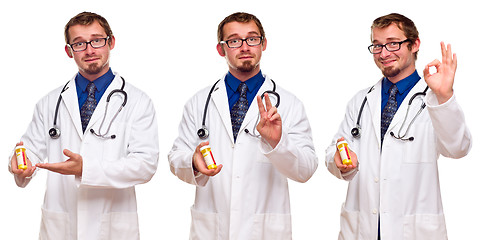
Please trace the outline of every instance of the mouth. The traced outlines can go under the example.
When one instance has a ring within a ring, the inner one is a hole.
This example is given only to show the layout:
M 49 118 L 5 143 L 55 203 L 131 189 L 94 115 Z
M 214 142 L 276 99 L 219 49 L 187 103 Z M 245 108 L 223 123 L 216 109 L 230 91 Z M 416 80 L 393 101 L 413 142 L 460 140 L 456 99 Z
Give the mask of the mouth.
M 386 59 L 384 60 L 380 60 L 380 63 L 383 65 L 387 67 L 387 66 L 391 66 L 392 64 L 396 62 L 396 60 L 394 59 Z
M 239 57 L 239 59 L 244 60 L 248 59 L 252 59 L 253 57 L 254 56 L 247 55 L 243 55 Z
M 83 60 L 85 61 L 83 62 L 89 63 L 94 62 L 100 59 L 98 58 L 88 58 Z

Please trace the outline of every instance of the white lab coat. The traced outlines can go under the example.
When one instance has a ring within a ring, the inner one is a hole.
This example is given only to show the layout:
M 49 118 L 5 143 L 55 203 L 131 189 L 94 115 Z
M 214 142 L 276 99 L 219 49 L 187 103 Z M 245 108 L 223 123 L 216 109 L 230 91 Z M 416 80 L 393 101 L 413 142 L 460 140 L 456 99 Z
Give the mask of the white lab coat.
M 406 114 L 408 103 L 412 95 L 425 89 L 426 83 L 421 79 L 408 94 L 396 113 L 385 136 L 382 151 L 380 136 L 381 108 L 381 80 L 377 83 L 371 93 L 367 94 L 369 88 L 359 92 L 348 104 L 344 120 L 326 152 L 326 165 L 331 173 L 341 179 L 350 181 L 346 200 L 341 209 L 341 227 L 339 240 L 368 240 L 377 239 L 379 213 L 381 224 L 381 240 L 410 240 L 417 239 L 426 240 L 430 239 L 435 240 L 447 239 L 446 227 L 441 198 L 437 162 L 439 154 L 451 158 L 460 158 L 466 155 L 471 147 L 471 135 L 466 125 L 463 113 L 454 96 L 446 103 L 439 105 L 434 93 L 430 89 L 425 97 L 418 97 L 413 101 L 406 124 L 410 123 L 420 107 L 424 98 L 427 106 L 412 125 L 406 137 L 414 136 L 414 141 L 406 141 L 398 140 L 389 135 L 392 130 L 397 135 Z M 339 137 L 345 137 L 353 151 L 357 154 L 359 163 L 358 170 L 342 176 L 332 159 L 336 151 L 335 142 Z M 366 95 L 368 99 L 361 116 L 362 136 L 358 139 L 353 138 L 350 131 L 355 126 L 360 107 Z M 403 133 L 408 126 L 404 126 Z
M 179 127 L 179 134 L 169 155 L 171 171 L 181 180 L 197 186 L 195 202 L 191 209 L 192 217 L 190 239 L 204 239 L 208 240 L 225 239 L 237 240 L 260 239 L 291 239 L 291 222 L 288 183 L 287 178 L 300 182 L 306 182 L 316 170 L 318 162 L 313 145 L 310 126 L 302 103 L 292 94 L 277 86 L 277 90 L 281 99 L 278 111 L 282 119 L 282 137 L 275 150 L 260 138 L 254 137 L 246 133 L 245 129 L 253 132 L 259 111 L 256 99 L 251 104 L 240 129 L 235 144 L 233 137 L 229 106 L 224 79 L 221 79 L 212 95 L 206 120 L 210 135 L 208 139 L 217 164 L 223 164 L 222 170 L 214 178 L 203 175 L 195 177 L 192 167 L 192 157 L 195 149 L 202 140 L 196 134 L 201 125 L 205 102 L 211 87 L 204 88 L 186 103 L 182 120 Z M 258 94 L 273 88 L 272 81 L 267 77 Z
M 99 102 L 84 134 L 82 130 L 77 94 L 74 78 L 68 84 L 68 89 L 62 93 L 62 100 L 58 112 L 57 125 L 62 132 L 59 139 L 51 139 L 47 132 L 53 125 L 55 110 L 58 98 L 63 86 L 51 92 L 37 103 L 31 123 L 22 139 L 29 158 L 34 165 L 47 159 L 49 163 L 62 162 L 68 158 L 61 153 L 64 148 L 81 155 L 83 159 L 83 168 L 82 177 L 78 177 L 48 172 L 46 193 L 42 210 L 41 230 L 39 239 L 57 240 L 62 239 L 70 240 L 123 239 L 128 240 L 139 239 L 139 233 L 135 189 L 135 185 L 148 182 L 156 171 L 158 160 L 158 145 L 157 122 L 153 105 L 149 97 L 138 89 L 127 83 L 124 89 L 129 96 L 126 105 L 112 124 L 109 135 L 116 134 L 116 139 L 100 139 L 88 131 L 93 128 L 97 133 L 105 112 L 107 95 L 114 89 L 120 89 L 123 80 L 117 74 Z M 123 101 L 123 94 L 114 94 L 111 98 L 102 132 L 105 132 L 111 119 Z M 25 187 L 30 180 L 22 181 L 16 178 L 17 186 Z

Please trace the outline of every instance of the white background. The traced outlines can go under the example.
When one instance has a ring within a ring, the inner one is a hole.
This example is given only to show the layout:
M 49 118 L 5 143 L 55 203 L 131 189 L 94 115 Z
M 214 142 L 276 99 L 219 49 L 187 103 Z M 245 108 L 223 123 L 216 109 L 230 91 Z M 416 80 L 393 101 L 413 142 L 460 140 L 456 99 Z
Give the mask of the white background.
M 294 93 L 304 102 L 312 128 L 319 166 L 311 180 L 302 184 L 290 181 L 294 239 L 336 239 L 339 229 L 339 220 L 341 205 L 345 198 L 347 183 L 337 179 L 327 171 L 324 162 L 324 151 L 340 124 L 348 100 L 359 90 L 373 85 L 381 76 L 368 50 L 371 22 L 377 17 L 393 12 L 401 13 L 414 20 L 420 33 L 421 45 L 417 66 L 420 74 L 427 63 L 440 57 L 440 41 L 451 43 L 459 58 L 454 91 L 464 110 L 468 124 L 475 140 L 478 136 L 480 119 L 476 88 L 478 84 L 479 29 L 480 21 L 477 6 L 470 1 L 420 1 L 416 0 L 398 1 L 311 1 L 251 1 L 247 0 L 207 2 L 190 0 L 168 1 L 32 1 L 4 1 L 0 7 L 0 40 L 1 120 L 0 155 L 4 160 L 0 178 L 2 195 L 0 199 L 0 239 L 37 239 L 41 214 L 40 210 L 46 185 L 46 173 L 43 169 L 25 189 L 18 188 L 7 170 L 8 156 L 30 122 L 34 106 L 39 99 L 55 88 L 65 84 L 77 71 L 74 61 L 65 55 L 63 29 L 68 20 L 81 11 L 93 11 L 105 17 L 109 22 L 116 37 L 116 45 L 111 57 L 111 67 L 128 81 L 146 92 L 153 100 L 157 110 L 161 151 L 157 173 L 149 183 L 137 187 L 138 210 L 142 239 L 188 239 L 190 222 L 189 208 L 193 202 L 195 188 L 179 180 L 170 172 L 167 155 L 177 134 L 177 129 L 185 102 L 197 91 L 212 84 L 228 70 L 225 61 L 216 51 L 216 32 L 219 21 L 233 12 L 244 11 L 254 14 L 262 21 L 268 42 L 261 66 L 264 73 L 275 79 L 278 84 Z M 439 158 L 439 166 L 445 215 L 450 239 L 471 239 L 478 234 L 480 207 L 480 192 L 477 182 L 479 152 L 475 144 L 469 155 L 461 160 Z

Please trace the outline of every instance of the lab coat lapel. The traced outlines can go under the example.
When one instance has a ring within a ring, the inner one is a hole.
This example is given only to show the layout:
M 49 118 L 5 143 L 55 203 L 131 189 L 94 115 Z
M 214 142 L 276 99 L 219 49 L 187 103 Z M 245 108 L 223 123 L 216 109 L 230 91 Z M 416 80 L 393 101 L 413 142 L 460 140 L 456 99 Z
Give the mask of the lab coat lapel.
M 67 85 L 68 88 L 61 94 L 62 96 L 62 100 L 73 123 L 77 133 L 82 139 L 83 133 L 81 123 L 80 113 L 80 109 L 78 101 L 78 98 L 76 90 L 75 78 L 73 78 Z M 61 113 L 61 109 L 57 110 L 59 111 L 57 118 L 57 123 L 58 123 L 63 120 L 61 120 L 61 119 L 64 114 Z M 62 108 L 61 104 L 58 108 Z
M 121 87 L 123 82 L 120 76 L 116 74 L 115 73 L 115 77 L 112 82 L 108 87 L 97 105 L 87 127 L 87 129 L 88 129 L 99 121 L 101 121 L 104 117 L 106 109 L 106 100 L 108 96 L 113 90 L 122 88 Z M 111 99 L 110 98 L 110 103 L 108 107 L 109 109 L 109 113 L 113 111 L 117 111 L 118 107 L 122 103 L 123 99 L 119 100 L 114 100 L 114 99 L 113 95 Z M 108 117 L 112 115 L 112 114 L 107 114 L 104 125 L 105 124 L 109 124 L 110 120 Z M 95 129 L 96 132 L 98 133 L 99 130 Z M 105 127 L 107 126 L 102 126 Z
M 215 108 L 219 113 L 222 122 L 225 128 L 232 143 L 234 143 L 232 126 L 231 123 L 230 111 L 229 107 L 228 98 L 226 91 L 226 88 L 224 78 L 219 81 L 212 94 L 212 98 L 213 104 Z
M 381 137 L 380 139 L 381 131 L 381 127 L 380 129 L 381 121 L 381 91 L 382 87 L 381 83 L 381 79 L 374 87 L 374 88 L 371 92 L 367 94 L 367 104 L 369 112 L 370 115 L 373 123 L 375 134 L 376 137 L 377 135 L 377 139 L 379 146 L 381 143 Z

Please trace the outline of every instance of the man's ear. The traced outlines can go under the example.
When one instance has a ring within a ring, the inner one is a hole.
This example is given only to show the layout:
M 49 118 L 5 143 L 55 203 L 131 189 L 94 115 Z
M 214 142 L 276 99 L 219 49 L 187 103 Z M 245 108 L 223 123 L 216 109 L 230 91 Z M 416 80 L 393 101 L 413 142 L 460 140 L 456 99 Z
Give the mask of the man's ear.
M 222 44 L 218 43 L 216 47 L 217 48 L 217 52 L 218 52 L 220 56 L 225 57 L 225 52 Z
M 71 45 L 66 44 L 65 47 L 65 51 L 67 54 L 69 58 L 73 58 L 73 51 L 71 47 L 69 46 Z
M 109 38 L 109 44 L 108 42 L 110 49 L 111 50 L 114 48 L 115 44 L 115 39 L 114 35 L 110 35 L 112 36 Z

